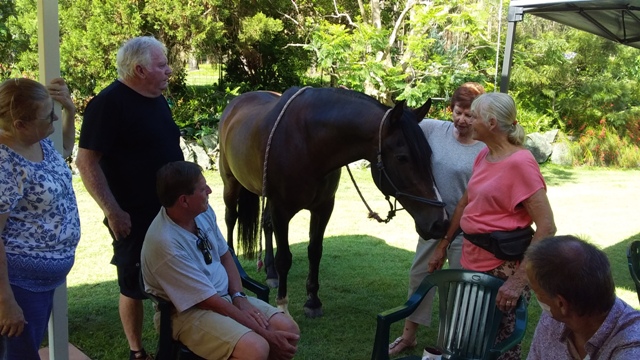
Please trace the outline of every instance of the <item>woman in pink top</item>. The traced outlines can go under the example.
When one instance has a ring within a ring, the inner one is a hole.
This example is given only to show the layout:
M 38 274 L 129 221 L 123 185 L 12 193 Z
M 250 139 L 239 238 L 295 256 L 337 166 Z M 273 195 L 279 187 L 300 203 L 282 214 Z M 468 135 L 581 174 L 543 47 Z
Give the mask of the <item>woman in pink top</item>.
M 485 143 L 487 147 L 478 154 L 473 167 L 473 172 L 466 191 L 457 205 L 446 237 L 441 241 L 429 262 L 429 271 L 440 269 L 444 261 L 444 255 L 448 243 L 446 239 L 451 238 L 458 226 L 466 233 L 463 242 L 461 262 L 462 268 L 489 273 L 506 280 L 498 293 L 496 302 L 499 309 L 508 314 L 503 320 L 503 328 L 500 332 L 498 341 L 508 336 L 513 330 L 515 323 L 515 316 L 513 310 L 521 294 L 529 295 L 525 267 L 520 260 L 502 260 L 489 250 L 476 245 L 468 240 L 473 235 L 482 235 L 497 231 L 509 231 L 526 228 L 535 223 L 536 230 L 531 241 L 532 243 L 555 234 L 556 229 L 551 208 L 546 193 L 546 186 L 537 163 L 530 152 L 522 146 L 525 134 L 522 126 L 517 123 L 515 102 L 509 95 L 502 93 L 487 93 L 476 98 L 471 107 L 472 116 L 473 138 Z M 519 346 L 500 356 L 500 360 L 521 358 L 521 350 Z

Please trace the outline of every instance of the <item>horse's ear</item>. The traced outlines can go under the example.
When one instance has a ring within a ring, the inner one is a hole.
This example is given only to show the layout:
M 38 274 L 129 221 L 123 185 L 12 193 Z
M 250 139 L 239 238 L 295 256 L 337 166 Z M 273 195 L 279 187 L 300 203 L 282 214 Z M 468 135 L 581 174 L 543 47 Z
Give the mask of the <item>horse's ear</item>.
M 428 113 L 432 104 L 432 100 L 430 97 L 421 107 L 413 110 L 413 111 L 416 116 L 418 120 L 418 122 L 422 121 L 426 116 Z
M 389 115 L 389 120 L 392 122 L 401 118 L 405 109 L 405 100 L 402 100 L 397 102 L 391 111 Z

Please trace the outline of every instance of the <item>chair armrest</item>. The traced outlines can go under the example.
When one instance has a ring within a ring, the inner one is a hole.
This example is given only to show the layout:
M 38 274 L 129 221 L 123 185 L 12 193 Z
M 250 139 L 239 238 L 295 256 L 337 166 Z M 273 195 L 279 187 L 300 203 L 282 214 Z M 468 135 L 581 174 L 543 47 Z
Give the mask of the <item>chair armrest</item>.
M 265 285 L 250 277 L 243 268 L 236 255 L 232 248 L 229 248 L 229 252 L 230 252 L 235 263 L 242 281 L 242 284 L 244 288 L 254 293 L 261 300 L 265 302 L 269 303 L 269 295 L 270 289 Z
M 629 246 L 627 250 L 627 254 L 628 264 L 630 271 L 631 276 L 633 281 L 638 285 L 640 284 L 640 278 L 639 280 L 638 275 L 636 272 L 636 266 L 634 263 L 634 253 L 637 253 L 637 248 L 639 244 L 640 246 L 640 242 L 633 241 Z
M 435 285 L 429 282 L 427 275 L 416 290 L 403 305 L 391 309 L 383 312 L 377 315 L 377 324 L 372 360 L 389 360 L 388 349 L 390 331 L 390 325 L 407 317 L 413 313 L 427 294 Z
M 514 330 L 511 335 L 499 343 L 494 345 L 490 351 L 492 359 L 496 359 L 502 354 L 509 350 L 521 342 L 525 334 L 528 317 L 527 302 L 523 295 L 521 296 L 515 309 L 516 319 Z

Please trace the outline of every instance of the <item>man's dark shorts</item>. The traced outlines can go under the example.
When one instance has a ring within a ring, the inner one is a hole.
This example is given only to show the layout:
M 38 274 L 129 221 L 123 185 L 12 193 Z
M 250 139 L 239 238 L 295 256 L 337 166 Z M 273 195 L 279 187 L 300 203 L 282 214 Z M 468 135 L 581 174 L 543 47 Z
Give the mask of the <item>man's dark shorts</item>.
M 117 267 L 118 283 L 121 294 L 127 297 L 135 299 L 145 299 L 146 297 L 140 288 L 140 257 L 142 245 L 147 230 L 150 224 L 159 211 L 154 210 L 150 211 L 135 211 L 129 212 L 131 218 L 132 226 L 129 236 L 123 239 L 115 240 L 115 237 L 108 225 L 106 217 L 103 222 L 108 229 L 113 240 L 112 245 L 115 252 L 110 263 Z

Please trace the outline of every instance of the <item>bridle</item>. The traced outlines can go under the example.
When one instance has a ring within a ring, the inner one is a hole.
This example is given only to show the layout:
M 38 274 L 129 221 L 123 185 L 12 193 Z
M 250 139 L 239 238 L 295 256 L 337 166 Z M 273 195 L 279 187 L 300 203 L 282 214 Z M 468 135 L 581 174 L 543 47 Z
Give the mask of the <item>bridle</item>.
M 438 200 L 433 200 L 413 195 L 400 191 L 390 178 L 386 170 L 382 157 L 382 130 L 389 113 L 393 109 L 388 109 L 380 123 L 379 130 L 378 143 L 377 162 L 376 166 L 380 173 L 379 183 L 382 184 L 382 176 L 383 174 L 395 192 L 394 196 L 396 199 L 402 197 L 408 198 L 412 200 L 428 204 L 429 205 L 437 207 L 444 207 L 447 205 L 443 202 Z M 429 175 L 432 182 L 435 185 L 435 179 L 430 168 Z M 437 188 L 434 187 L 439 199 L 440 197 L 437 192 Z
M 388 203 L 390 207 L 386 220 L 381 219 L 379 215 L 372 211 L 360 191 L 354 179 L 348 166 L 347 169 L 357 191 L 365 205 L 369 211 L 369 217 L 375 219 L 379 222 L 387 223 L 395 216 L 396 212 L 405 209 L 397 207 L 398 198 L 402 197 L 427 204 L 431 206 L 444 208 L 446 204 L 439 200 L 432 200 L 427 198 L 414 195 L 400 191 L 387 173 L 382 156 L 382 130 L 386 120 L 392 109 L 392 107 L 385 112 L 379 126 L 378 147 L 376 167 L 380 173 L 379 182 L 381 189 L 382 186 L 383 175 L 396 193 L 393 194 L 394 200 L 393 204 L 390 200 L 390 195 L 385 194 L 385 199 Z M 429 175 L 433 184 L 436 184 L 431 169 L 429 171 Z M 434 189 L 438 198 L 441 198 L 435 186 Z

